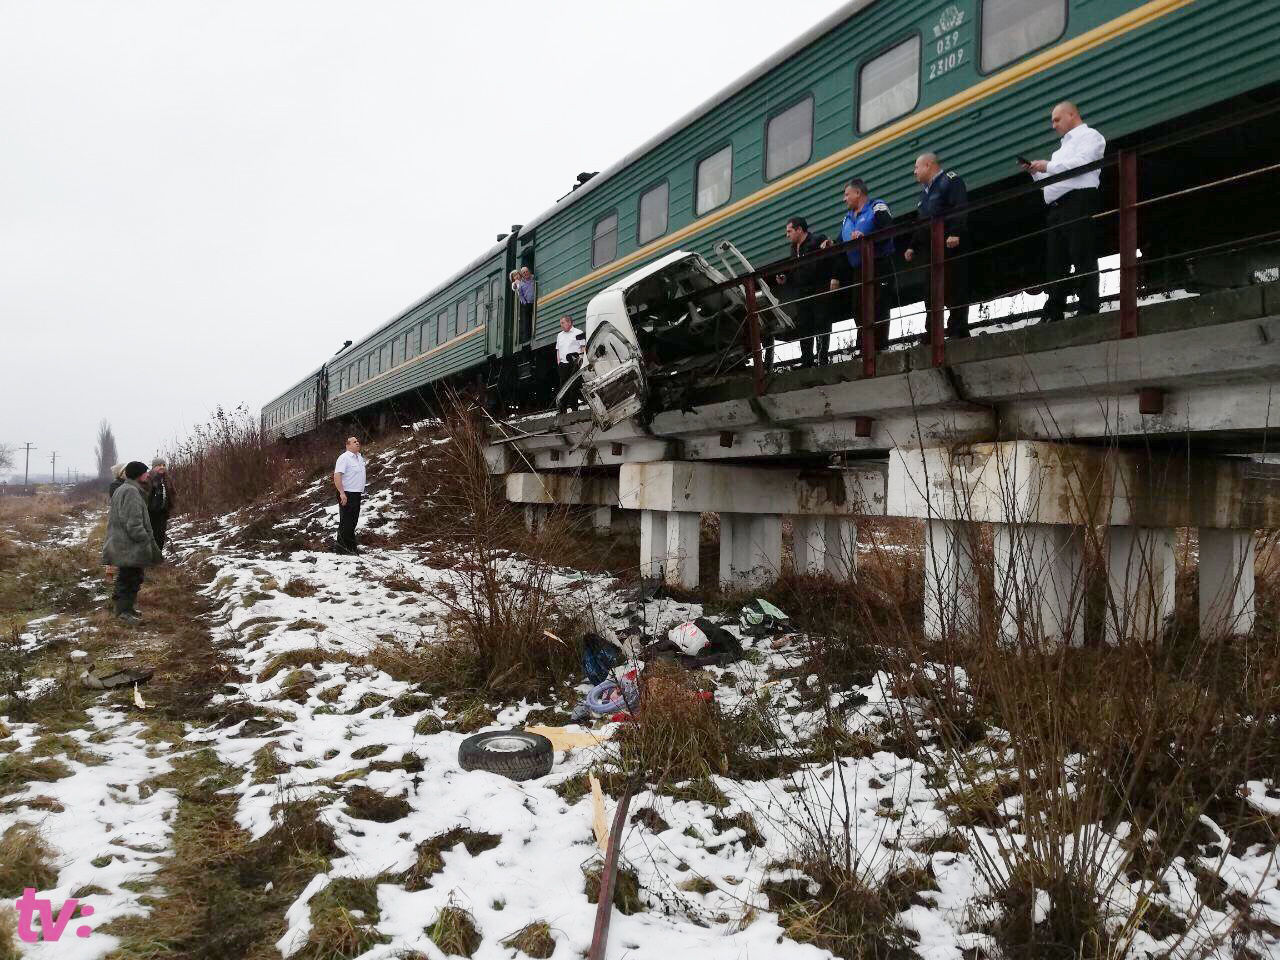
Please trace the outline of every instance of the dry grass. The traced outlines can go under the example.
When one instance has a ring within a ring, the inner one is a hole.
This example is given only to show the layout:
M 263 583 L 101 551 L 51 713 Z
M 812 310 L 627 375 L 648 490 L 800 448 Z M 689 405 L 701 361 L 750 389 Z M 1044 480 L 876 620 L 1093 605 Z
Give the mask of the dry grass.
M 0 836 L 0 898 L 11 899 L 20 896 L 24 888 L 30 887 L 41 890 L 57 885 L 58 872 L 55 865 L 57 853 L 46 841 L 38 829 L 28 824 L 19 823 L 12 826 Z
M 461 844 L 472 857 L 499 846 L 502 838 L 493 834 L 471 830 L 463 827 L 456 827 L 417 844 L 415 864 L 406 872 L 403 879 L 406 890 L 413 891 L 425 889 L 430 886 L 430 877 L 444 868 L 443 854 Z
M 697 780 L 714 773 L 728 773 L 728 746 L 715 701 L 703 697 L 695 677 L 676 665 L 654 663 L 644 671 L 635 721 L 624 725 L 616 737 L 622 770 L 641 775 L 648 782 L 661 784 Z
M 348 790 L 346 795 L 347 803 L 345 812 L 353 818 L 385 823 L 390 823 L 407 817 L 413 808 L 403 797 L 389 795 L 360 784 Z
M 376 930 L 380 917 L 377 894 L 378 878 L 343 878 L 334 879 L 309 902 L 312 925 L 306 944 L 296 956 L 309 960 L 349 960 L 388 940 Z
M 645 909 L 638 876 L 634 869 L 619 862 L 617 869 L 613 894 L 613 905 L 623 915 L 632 915 Z M 597 862 L 584 868 L 584 892 L 589 903 L 595 904 L 599 902 L 602 874 L 602 865 Z
M 502 941 L 503 946 L 516 950 L 536 960 L 545 960 L 553 955 L 556 947 L 556 941 L 552 935 L 550 926 L 545 921 L 534 921 Z
M 476 927 L 473 916 L 466 910 L 452 902 L 441 909 L 428 929 L 429 938 L 446 954 L 471 957 L 481 944 L 481 936 Z

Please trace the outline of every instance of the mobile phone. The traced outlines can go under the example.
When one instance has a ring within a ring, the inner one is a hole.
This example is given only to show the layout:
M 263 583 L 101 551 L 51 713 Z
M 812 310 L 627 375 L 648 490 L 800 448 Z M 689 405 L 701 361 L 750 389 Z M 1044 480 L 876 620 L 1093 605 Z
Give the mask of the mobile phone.
M 1020 164 L 1026 166 L 1030 166 L 1030 161 L 1024 157 L 1020 155 L 1016 155 L 1015 160 Z

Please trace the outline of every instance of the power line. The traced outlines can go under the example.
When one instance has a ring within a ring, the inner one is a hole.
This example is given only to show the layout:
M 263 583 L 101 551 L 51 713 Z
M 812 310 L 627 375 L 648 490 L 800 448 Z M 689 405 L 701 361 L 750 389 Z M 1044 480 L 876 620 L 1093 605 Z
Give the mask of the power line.
M 56 484 L 56 466 L 57 452 L 56 450 L 52 452 L 51 459 L 51 484 Z

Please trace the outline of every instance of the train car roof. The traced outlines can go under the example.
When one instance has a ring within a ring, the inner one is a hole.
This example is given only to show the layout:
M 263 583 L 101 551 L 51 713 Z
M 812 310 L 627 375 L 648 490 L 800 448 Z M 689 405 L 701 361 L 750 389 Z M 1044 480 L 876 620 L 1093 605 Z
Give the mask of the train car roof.
M 359 351 L 385 329 L 408 314 L 422 306 L 447 288 L 506 250 L 508 241 L 504 240 L 496 244 L 483 254 L 433 288 L 426 294 L 382 323 L 374 327 L 372 331 L 363 338 L 333 355 L 325 364 L 330 364 L 339 358 L 347 357 L 351 353 Z
M 522 238 L 550 218 L 578 201 L 685 128 L 734 96 L 784 62 L 793 55 L 833 29 L 861 10 L 871 5 L 876 0 L 851 0 L 713 96 L 690 111 L 563 198 L 524 225 L 520 232 Z
M 317 367 L 307 375 L 275 397 L 263 404 L 262 410 L 265 410 L 275 404 L 282 401 L 300 388 L 310 385 L 315 379 L 320 372 L 321 368 Z

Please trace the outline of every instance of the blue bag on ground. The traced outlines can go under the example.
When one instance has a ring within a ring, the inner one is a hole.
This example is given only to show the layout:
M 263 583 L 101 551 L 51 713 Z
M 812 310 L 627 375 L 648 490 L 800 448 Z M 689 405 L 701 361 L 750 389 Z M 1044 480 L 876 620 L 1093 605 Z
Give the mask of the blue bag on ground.
M 585 635 L 583 640 L 582 667 L 587 679 L 593 686 L 599 684 L 609 677 L 611 669 L 624 663 L 625 659 L 621 651 L 596 633 L 590 632 Z

